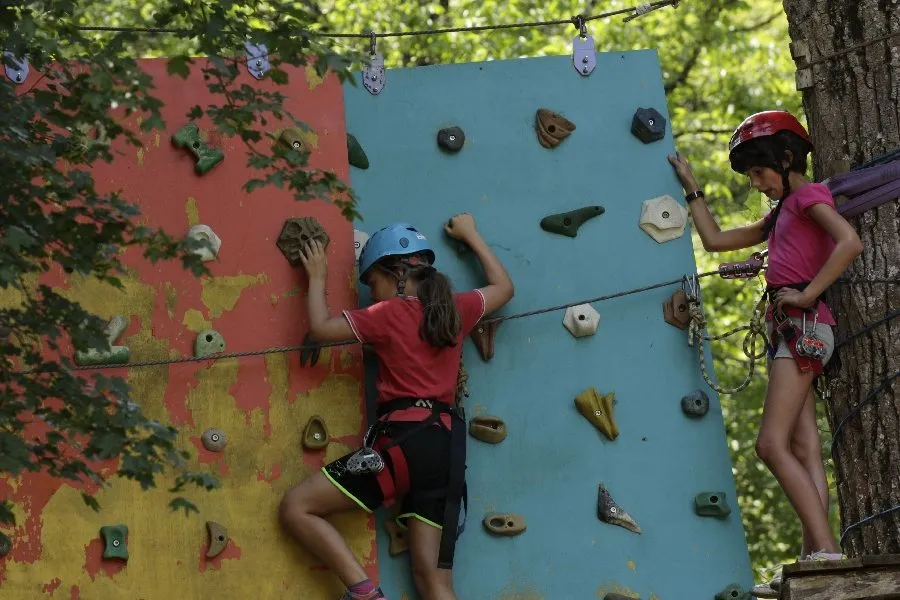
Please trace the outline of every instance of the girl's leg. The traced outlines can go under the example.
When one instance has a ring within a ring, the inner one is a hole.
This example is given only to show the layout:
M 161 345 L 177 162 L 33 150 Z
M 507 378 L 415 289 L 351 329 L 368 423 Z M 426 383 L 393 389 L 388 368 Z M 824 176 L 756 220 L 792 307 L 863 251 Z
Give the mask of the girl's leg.
M 438 568 L 437 564 L 442 531 L 415 518 L 409 518 L 407 522 L 409 529 L 408 536 L 411 558 L 412 574 L 417 591 L 423 600 L 456 600 L 452 582 L 452 570 Z
M 285 530 L 301 543 L 306 549 L 329 567 L 348 588 L 368 578 L 366 573 L 338 531 L 323 517 L 336 512 L 359 507 L 355 501 L 344 494 L 327 479 L 321 471 L 317 471 L 309 478 L 288 490 L 283 497 L 279 511 L 280 520 Z
M 805 402 L 791 438 L 791 452 L 803 466 L 812 480 L 815 486 L 826 514 L 828 514 L 829 500 L 829 493 L 822 456 L 821 441 L 816 420 L 815 392 L 810 388 L 807 393 Z M 811 553 L 821 549 L 811 546 L 812 541 L 808 529 L 803 525 L 803 545 L 801 557 L 805 557 Z
M 794 360 L 786 358 L 776 358 L 772 365 L 761 425 L 756 445 L 757 454 L 778 480 L 808 533 L 810 543 L 817 550 L 837 552 L 837 546 L 831 533 L 826 514 L 813 479 L 791 451 L 791 439 L 811 387 L 813 374 L 800 372 Z

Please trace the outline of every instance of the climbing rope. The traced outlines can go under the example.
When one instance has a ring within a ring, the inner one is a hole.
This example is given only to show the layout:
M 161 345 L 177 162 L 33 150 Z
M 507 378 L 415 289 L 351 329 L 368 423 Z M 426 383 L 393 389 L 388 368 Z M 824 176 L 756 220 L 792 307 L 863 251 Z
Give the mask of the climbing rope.
M 751 381 L 755 372 L 755 363 L 766 355 L 766 346 L 765 341 L 767 334 L 764 322 L 764 313 L 766 305 L 766 297 L 764 293 L 754 308 L 749 324 L 736 327 L 724 333 L 712 336 L 704 333 L 707 325 L 699 299 L 699 287 L 695 281 L 691 281 L 686 292 L 690 322 L 688 328 L 688 345 L 696 348 L 701 372 L 704 380 L 710 388 L 721 394 L 735 394 L 746 388 Z M 724 339 L 742 331 L 747 331 L 743 341 L 742 348 L 748 362 L 748 371 L 742 382 L 734 388 L 726 388 L 714 382 L 707 369 L 705 357 L 705 343 Z M 762 351 L 757 353 L 756 349 L 758 339 L 761 335 L 764 341 Z

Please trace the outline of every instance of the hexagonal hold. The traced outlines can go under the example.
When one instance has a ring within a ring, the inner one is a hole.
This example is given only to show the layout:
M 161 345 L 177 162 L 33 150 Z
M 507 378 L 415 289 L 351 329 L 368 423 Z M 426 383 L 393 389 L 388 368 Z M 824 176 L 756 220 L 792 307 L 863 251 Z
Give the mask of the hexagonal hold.
M 369 235 L 365 232 L 358 230 L 354 229 L 354 233 L 353 237 L 354 241 L 355 258 L 358 261 L 363 248 L 364 248 L 369 239 Z
M 677 202 L 674 198 L 668 195 L 663 195 L 643 202 L 639 225 L 642 230 L 660 244 L 677 238 L 683 235 L 687 224 L 688 210 Z
M 214 329 L 207 329 L 199 333 L 195 341 L 195 356 L 200 357 L 207 356 L 225 351 L 225 341 L 222 335 Z
M 228 440 L 227 436 L 224 431 L 216 428 L 210 428 L 201 433 L 201 441 L 203 445 L 208 451 L 215 452 L 221 452 L 226 447 Z
M 302 249 L 312 241 L 317 240 L 327 249 L 330 239 L 327 233 L 314 217 L 297 217 L 286 220 L 278 237 L 276 244 L 293 267 L 301 264 L 300 260 Z
M 599 325 L 600 314 L 589 304 L 583 304 L 567 308 L 563 321 L 565 327 L 575 338 L 594 335 Z
M 104 550 L 102 557 L 105 559 L 115 558 L 127 561 L 129 556 L 128 555 L 127 545 L 128 527 L 122 523 L 118 525 L 101 527 L 100 532 L 104 540 Z
M 652 108 L 638 108 L 633 117 L 631 128 L 631 133 L 646 144 L 661 140 L 665 137 L 666 125 L 666 120 L 656 109 Z
M 200 224 L 191 227 L 185 237 L 199 242 L 206 241 L 209 247 L 203 247 L 192 250 L 192 253 L 199 255 L 204 262 L 215 260 L 218 254 L 222 244 L 221 240 L 209 226 Z
M 695 500 L 695 511 L 697 515 L 707 517 L 725 518 L 730 514 L 731 510 L 727 502 L 726 495 L 724 492 L 703 492 L 696 495 Z
M 682 397 L 681 402 L 681 407 L 684 413 L 690 417 L 699 418 L 707 414 L 709 407 L 709 397 L 703 390 L 698 389 Z

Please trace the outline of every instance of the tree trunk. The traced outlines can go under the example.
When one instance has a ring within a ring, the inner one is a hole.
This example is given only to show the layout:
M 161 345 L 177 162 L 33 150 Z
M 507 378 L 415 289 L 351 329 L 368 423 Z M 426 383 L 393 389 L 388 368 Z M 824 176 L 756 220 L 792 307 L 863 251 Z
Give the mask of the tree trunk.
M 842 531 L 861 520 L 900 505 L 900 379 L 867 401 L 867 395 L 900 367 L 900 318 L 878 326 L 841 347 L 825 376 L 825 390 L 832 433 L 861 401 L 866 405 L 848 419 L 834 442 L 833 451 Z M 894 46 L 900 42 L 900 35 L 812 66 L 810 79 L 802 83 L 806 116 L 815 147 L 813 176 L 817 182 L 900 147 L 900 51 Z M 783 0 L 798 68 L 805 64 L 796 52 L 808 43 L 809 62 L 893 32 L 900 33 L 900 8 L 887 0 Z M 850 220 L 863 240 L 864 252 L 844 274 L 850 279 L 897 279 L 900 272 L 899 202 L 891 201 Z M 835 284 L 826 296 L 838 320 L 836 339 L 841 340 L 900 307 L 900 286 L 883 284 L 859 285 Z M 844 552 L 849 555 L 900 553 L 900 509 L 853 527 L 843 538 Z

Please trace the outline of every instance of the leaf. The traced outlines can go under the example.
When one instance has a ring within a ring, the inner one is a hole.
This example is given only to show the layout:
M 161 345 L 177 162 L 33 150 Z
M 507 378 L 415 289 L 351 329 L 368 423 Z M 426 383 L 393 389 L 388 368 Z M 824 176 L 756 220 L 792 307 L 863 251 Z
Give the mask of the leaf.
M 184 510 L 186 517 L 192 512 L 200 513 L 197 508 L 193 503 L 182 497 L 177 497 L 170 501 L 169 506 L 171 510 L 176 511 L 180 509 Z
M 84 503 L 94 511 L 99 513 L 100 509 L 100 505 L 98 501 L 92 496 L 84 492 L 81 492 L 81 496 Z
M 167 73 L 170 75 L 175 75 L 179 76 L 183 79 L 187 79 L 190 72 L 190 68 L 189 66 L 193 61 L 187 56 L 177 56 L 169 59 L 167 63 Z

